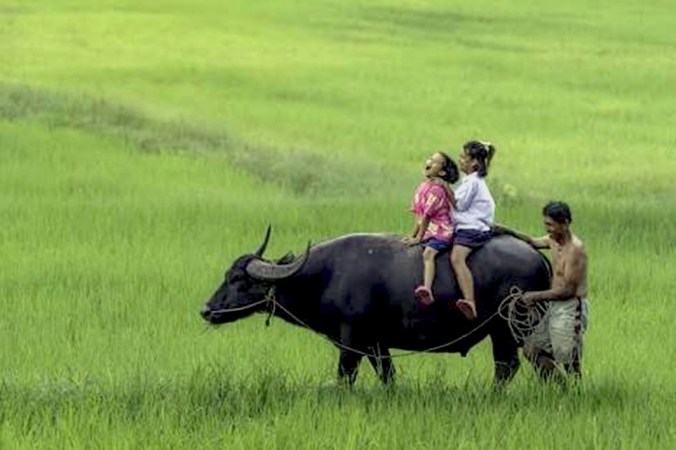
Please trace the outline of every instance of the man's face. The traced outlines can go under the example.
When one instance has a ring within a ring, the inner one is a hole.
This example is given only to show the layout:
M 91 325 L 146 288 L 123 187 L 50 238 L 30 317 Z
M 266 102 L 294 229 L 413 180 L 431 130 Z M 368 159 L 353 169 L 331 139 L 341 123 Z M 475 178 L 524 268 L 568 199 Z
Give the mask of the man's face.
M 568 229 L 568 223 L 560 223 L 556 221 L 552 218 L 548 216 L 544 216 L 543 219 L 545 229 L 547 233 L 551 238 L 556 239 L 561 236 L 562 236 L 564 232 Z

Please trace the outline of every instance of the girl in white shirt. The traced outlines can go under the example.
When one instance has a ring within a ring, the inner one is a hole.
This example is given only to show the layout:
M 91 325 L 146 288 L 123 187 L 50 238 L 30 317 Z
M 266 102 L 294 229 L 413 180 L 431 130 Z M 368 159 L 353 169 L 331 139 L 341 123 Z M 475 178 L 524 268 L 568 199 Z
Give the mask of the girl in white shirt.
M 472 250 L 479 247 L 492 237 L 491 226 L 494 219 L 495 203 L 484 179 L 487 175 L 490 162 L 496 150 L 490 142 L 469 141 L 464 145 L 459 157 L 459 167 L 466 175 L 456 189 L 452 199 L 453 209 L 453 220 L 455 227 L 451 257 L 451 263 L 463 296 L 456 304 L 458 308 L 470 321 L 477 318 L 473 278 L 466 261 Z

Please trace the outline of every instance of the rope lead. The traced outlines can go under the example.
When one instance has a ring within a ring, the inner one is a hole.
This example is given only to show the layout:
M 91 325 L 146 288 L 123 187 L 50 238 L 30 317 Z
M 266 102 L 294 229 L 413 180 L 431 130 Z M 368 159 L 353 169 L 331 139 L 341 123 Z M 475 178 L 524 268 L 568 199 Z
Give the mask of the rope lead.
M 390 359 L 422 353 L 431 353 L 456 344 L 476 332 L 487 324 L 494 318 L 498 316 L 507 322 L 512 335 L 517 342 L 523 343 L 532 333 L 536 325 L 542 318 L 547 307 L 538 303 L 536 307 L 528 307 L 521 303 L 523 292 L 518 286 L 512 286 L 509 295 L 502 300 L 497 310 L 491 315 L 469 331 L 461 336 L 449 342 L 418 351 L 413 351 L 392 355 L 382 355 L 379 342 L 376 348 L 370 347 L 375 351 L 371 353 L 356 349 L 323 335 L 330 343 L 340 348 L 363 356 L 375 358 L 380 362 L 384 359 Z M 265 323 L 267 328 L 278 307 L 299 325 L 309 330 L 314 331 L 309 325 L 292 313 L 276 299 L 275 286 L 271 286 L 264 299 L 244 307 L 220 310 L 217 312 L 230 312 L 249 309 L 264 303 L 270 305 Z M 522 308 L 527 308 L 525 313 L 518 310 L 517 305 L 520 301 Z

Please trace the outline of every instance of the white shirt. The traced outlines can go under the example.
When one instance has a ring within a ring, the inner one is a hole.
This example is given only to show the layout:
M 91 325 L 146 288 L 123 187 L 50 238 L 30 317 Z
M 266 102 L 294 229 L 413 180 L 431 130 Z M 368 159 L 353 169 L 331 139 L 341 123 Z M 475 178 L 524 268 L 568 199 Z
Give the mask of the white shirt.
M 494 220 L 495 204 L 484 178 L 478 176 L 478 172 L 473 172 L 463 178 L 460 184 L 455 191 L 456 207 L 453 211 L 453 218 L 456 229 L 469 229 L 481 231 L 488 231 Z

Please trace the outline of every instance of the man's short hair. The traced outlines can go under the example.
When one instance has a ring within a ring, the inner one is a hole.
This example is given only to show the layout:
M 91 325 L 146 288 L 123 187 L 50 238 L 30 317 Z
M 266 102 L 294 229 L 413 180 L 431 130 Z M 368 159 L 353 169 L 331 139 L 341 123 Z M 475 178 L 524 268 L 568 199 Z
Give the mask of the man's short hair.
M 551 201 L 547 203 L 543 209 L 543 215 L 549 217 L 558 223 L 562 224 L 567 223 L 572 223 L 572 217 L 569 206 L 565 203 L 560 201 Z

